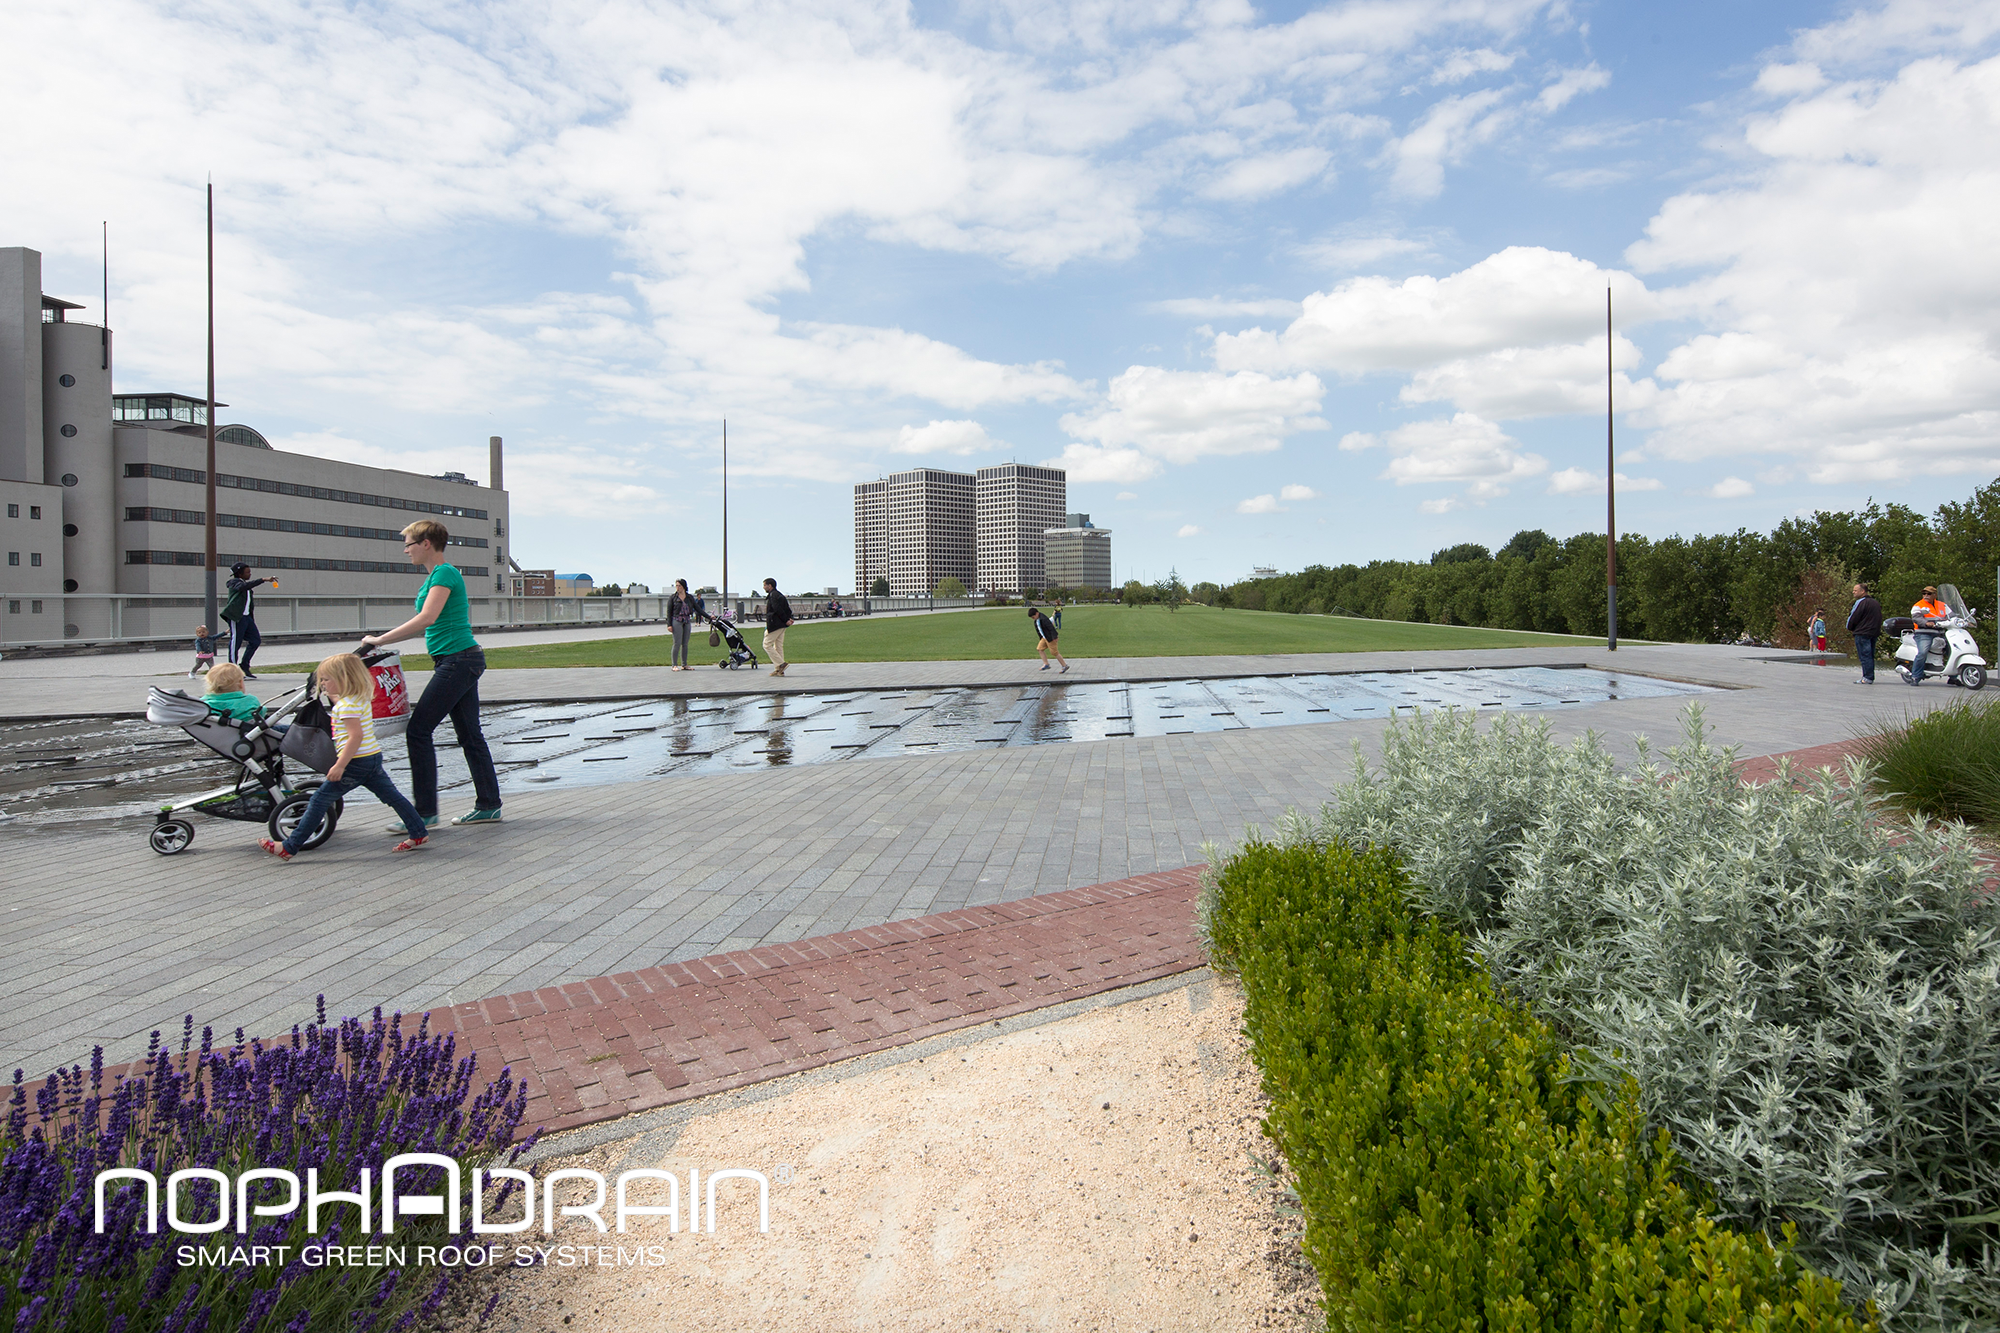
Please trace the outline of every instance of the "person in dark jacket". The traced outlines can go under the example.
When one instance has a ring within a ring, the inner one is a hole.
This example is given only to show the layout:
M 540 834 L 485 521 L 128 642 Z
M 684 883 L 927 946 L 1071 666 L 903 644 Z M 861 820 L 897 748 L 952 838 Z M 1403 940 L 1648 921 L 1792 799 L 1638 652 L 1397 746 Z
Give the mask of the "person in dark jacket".
M 1862 675 L 1856 683 L 1875 684 L 1875 663 L 1876 645 L 1883 623 L 1882 607 L 1863 584 L 1857 584 L 1852 588 L 1856 599 L 1846 623 L 1846 628 L 1854 635 L 1857 655 L 1860 659 Z
M 686 579 L 676 579 L 674 592 L 668 601 L 668 615 L 672 632 L 672 671 L 684 671 L 688 669 L 688 648 L 691 626 L 696 619 L 704 618 L 699 601 L 690 594 Z
M 262 641 L 254 616 L 254 589 L 268 581 L 275 590 L 279 585 L 275 578 L 250 579 L 251 566 L 240 562 L 231 567 L 232 576 L 226 583 L 228 598 L 221 615 L 230 624 L 229 645 L 229 660 L 242 668 L 246 679 L 257 679 L 251 668 L 251 659 Z
M 1027 610 L 1034 624 L 1038 639 L 1037 648 L 1042 661 L 1042 670 L 1049 670 L 1048 653 L 1054 652 L 1064 674 L 1070 669 L 1058 646 L 1058 630 L 1051 618 L 1031 605 Z
M 763 582 L 766 597 L 765 626 L 763 644 L 765 652 L 772 664 L 771 677 L 783 677 L 787 666 L 783 653 L 785 631 L 794 621 L 793 613 L 785 596 L 778 589 L 774 579 L 766 578 Z

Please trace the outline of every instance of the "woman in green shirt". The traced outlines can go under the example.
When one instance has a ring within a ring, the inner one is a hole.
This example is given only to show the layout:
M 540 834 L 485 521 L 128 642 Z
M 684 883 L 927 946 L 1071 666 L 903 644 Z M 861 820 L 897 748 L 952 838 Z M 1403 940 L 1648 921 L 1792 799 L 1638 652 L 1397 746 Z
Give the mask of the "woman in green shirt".
M 449 532 L 435 520 L 420 520 L 402 530 L 405 551 L 413 563 L 429 572 L 415 599 L 418 614 L 398 628 L 362 639 L 364 646 L 398 642 L 423 631 L 426 650 L 433 660 L 433 674 L 412 711 L 406 734 L 411 770 L 413 805 L 429 827 L 438 821 L 437 763 L 433 732 L 448 714 L 475 786 L 475 809 L 451 821 L 458 826 L 501 822 L 501 800 L 495 767 L 479 721 L 478 681 L 486 666 L 483 652 L 471 633 L 467 593 L 461 573 L 444 559 Z

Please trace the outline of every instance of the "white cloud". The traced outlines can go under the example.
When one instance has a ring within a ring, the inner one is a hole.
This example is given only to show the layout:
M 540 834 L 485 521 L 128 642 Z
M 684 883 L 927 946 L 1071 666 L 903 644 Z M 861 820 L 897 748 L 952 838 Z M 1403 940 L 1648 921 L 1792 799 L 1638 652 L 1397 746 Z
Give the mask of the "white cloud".
M 1716 499 L 1733 499 L 1746 497 L 1754 493 L 1755 487 L 1749 482 L 1737 477 L 1729 476 L 1700 493 Z
M 1824 86 L 1828 80 L 1817 65 L 1809 62 L 1792 64 L 1772 64 L 1761 70 L 1754 86 L 1758 92 L 1773 96 L 1784 97 L 1813 92 Z
M 1301 484 L 1289 484 L 1282 487 L 1280 493 L 1280 498 L 1288 502 L 1302 502 L 1320 498 L 1319 493 L 1311 488 Z
M 1433 84 L 1457 83 L 1480 73 L 1502 72 L 1512 67 L 1518 56 L 1514 53 L 1504 53 L 1485 48 L 1475 50 L 1461 50 L 1453 52 L 1433 71 L 1430 80 Z
M 905 425 L 900 429 L 896 443 L 892 447 L 893 452 L 904 454 L 946 453 L 967 456 L 992 448 L 995 443 L 979 422 L 970 420 L 933 420 L 923 427 Z
M 1240 501 L 1236 507 L 1236 512 L 1240 514 L 1264 514 L 1286 512 L 1285 507 L 1279 503 L 1275 495 L 1268 493 Z
M 1139 497 L 1136 492 L 1126 491 L 1119 491 L 1114 498 L 1117 501 L 1136 501 Z
M 556 516 L 612 521 L 656 517 L 683 507 L 665 503 L 654 488 L 642 483 L 643 451 L 613 451 L 578 443 L 515 441 L 508 444 L 505 465 L 511 513 L 517 519 Z M 394 449 L 332 431 L 283 435 L 271 439 L 275 449 L 434 476 L 453 470 L 483 480 L 487 461 L 485 443 L 454 449 Z
M 1603 410 L 1606 400 L 1605 349 L 1601 334 L 1596 341 L 1503 349 L 1474 357 L 1455 359 L 1419 370 L 1398 393 L 1404 403 L 1448 402 L 1461 409 L 1491 418 L 1512 419 Z M 1614 364 L 1627 369 L 1614 375 L 1615 402 L 1619 410 L 1631 410 L 1652 403 L 1657 392 L 1651 379 L 1633 380 L 1628 372 L 1640 362 L 1639 349 L 1622 335 L 1614 341 Z
M 1300 147 L 1280 152 L 1262 154 L 1233 162 L 1202 188 L 1201 193 L 1210 198 L 1240 201 L 1259 199 L 1299 186 L 1323 174 L 1331 161 L 1330 153 L 1316 147 Z
M 1180 538 L 1184 538 L 1205 535 L 1205 529 L 1193 524 L 1187 524 L 1179 528 L 1176 535 Z
M 1044 466 L 1064 468 L 1071 483 L 1134 483 L 1149 480 L 1159 475 L 1164 466 L 1160 461 L 1134 448 L 1112 448 L 1079 443 L 1067 444 L 1059 457 L 1044 461 Z
M 1601 493 L 1605 487 L 1604 476 L 1581 468 L 1572 467 L 1551 474 L 1548 493 L 1562 495 L 1589 493 Z M 1663 489 L 1664 483 L 1658 479 L 1630 476 L 1620 473 L 1615 476 L 1619 491 L 1651 491 Z
M 1602 335 L 1606 287 L 1613 289 L 1619 325 L 1626 328 L 1660 316 L 1662 305 L 1638 278 L 1568 254 L 1537 247 L 1511 247 L 1443 279 L 1420 274 L 1400 282 L 1382 277 L 1357 277 L 1305 298 L 1302 315 L 1279 335 L 1259 329 L 1217 337 L 1215 355 L 1222 368 L 1275 370 L 1309 368 L 1351 375 L 1384 370 L 1417 371 L 1452 359 L 1557 343 L 1577 344 Z
M 1416 198 L 1431 198 L 1442 192 L 1445 166 L 1462 162 L 1472 148 L 1491 142 L 1514 118 L 1512 108 L 1503 106 L 1507 95 L 1504 90 L 1491 89 L 1445 99 L 1434 105 L 1410 131 L 1391 146 L 1390 156 L 1394 162 L 1393 183 L 1398 191 Z
M 1566 70 L 1554 81 L 1543 88 L 1536 98 L 1536 105 L 1542 112 L 1554 112 L 1582 93 L 1600 90 L 1611 83 L 1611 75 L 1594 63 L 1588 67 Z
M 1544 457 L 1521 451 L 1497 424 L 1466 412 L 1450 418 L 1409 423 L 1381 437 L 1352 433 L 1342 439 L 1340 448 L 1357 451 L 1382 446 L 1392 455 L 1381 477 L 1399 485 L 1448 483 L 1466 485 L 1463 495 L 1475 503 L 1506 494 L 1512 483 L 1542 474 L 1548 466 Z M 1424 512 L 1446 512 L 1433 506 Z
M 1295 318 L 1302 308 L 1300 301 L 1285 299 L 1236 299 L 1213 297 L 1209 298 L 1178 298 L 1154 302 L 1151 308 L 1169 314 L 1198 319 L 1253 317 Z
M 1420 503 L 1418 507 L 1420 512 L 1428 514 L 1439 515 L 1467 508 L 1465 502 L 1456 497 L 1447 496 L 1426 500 Z
M 1085 412 L 1066 414 L 1059 422 L 1068 434 L 1100 450 L 1133 450 L 1150 459 L 1182 465 L 1204 457 L 1266 452 L 1279 448 L 1288 435 L 1326 427 L 1316 414 L 1325 388 L 1311 372 L 1279 379 L 1256 372 L 1177 371 L 1135 365 L 1111 381 L 1103 405 Z M 1149 473 L 1106 478 L 1110 480 L 1143 480 Z M 1065 458 L 1081 446 L 1070 445 Z
M 1429 243 L 1410 238 L 1390 236 L 1353 236 L 1325 239 L 1306 243 L 1298 247 L 1298 252 L 1308 263 L 1337 272 L 1349 272 L 1378 265 L 1389 259 L 1428 254 L 1432 248 Z M 1295 317 L 1301 312 L 1296 305 L 1291 310 L 1269 312 Z

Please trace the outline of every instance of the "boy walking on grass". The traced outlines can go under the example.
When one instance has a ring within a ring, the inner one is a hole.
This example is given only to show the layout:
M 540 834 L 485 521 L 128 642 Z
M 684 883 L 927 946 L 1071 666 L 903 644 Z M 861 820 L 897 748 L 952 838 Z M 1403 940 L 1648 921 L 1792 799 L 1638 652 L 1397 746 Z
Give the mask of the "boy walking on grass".
M 1027 610 L 1035 626 L 1038 637 L 1037 649 L 1042 661 L 1041 670 L 1049 670 L 1048 654 L 1053 652 L 1064 674 L 1070 669 L 1057 644 L 1059 632 L 1052 619 L 1031 605 Z
M 358 786 L 366 788 L 396 812 L 410 836 L 395 846 L 397 852 L 413 850 L 428 842 L 425 821 L 397 787 L 384 766 L 373 723 L 374 679 L 356 654 L 342 653 L 328 657 L 318 666 L 317 679 L 319 689 L 337 698 L 332 714 L 333 734 L 340 751 L 323 784 L 315 788 L 303 816 L 282 845 L 268 838 L 260 839 L 262 849 L 288 862 L 317 830 L 335 800 Z

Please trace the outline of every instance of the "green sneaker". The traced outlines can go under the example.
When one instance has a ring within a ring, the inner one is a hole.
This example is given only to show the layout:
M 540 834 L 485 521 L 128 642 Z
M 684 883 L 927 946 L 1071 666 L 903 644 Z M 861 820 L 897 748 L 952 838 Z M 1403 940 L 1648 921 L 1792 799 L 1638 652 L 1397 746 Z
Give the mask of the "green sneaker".
M 399 819 L 385 826 L 385 831 L 407 835 L 408 831 L 406 825 Z M 424 826 L 428 828 L 437 826 L 440 817 L 436 815 L 424 817 Z
M 502 822 L 502 812 L 498 809 L 483 810 L 475 809 L 467 814 L 456 818 L 451 823 L 456 826 L 487 824 Z

